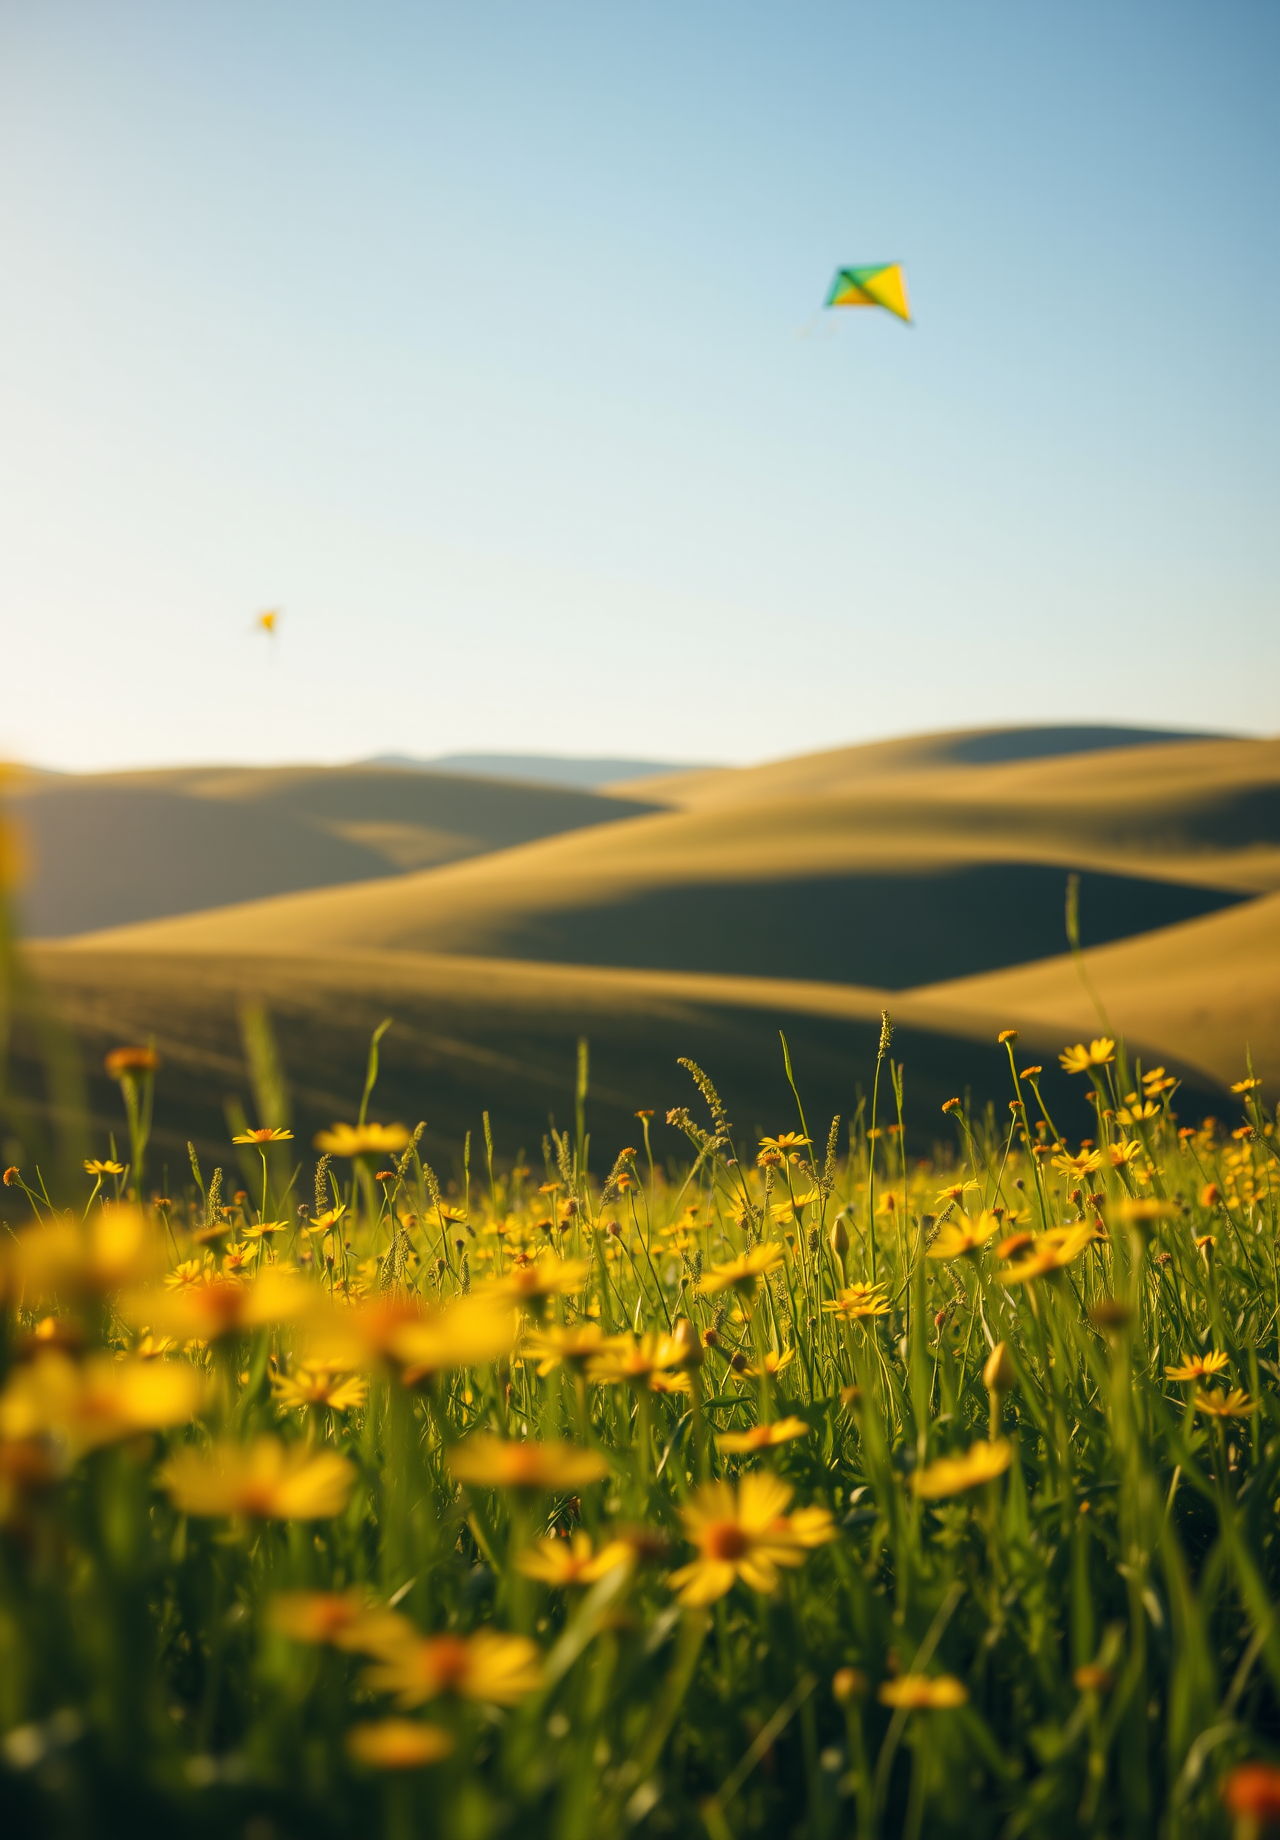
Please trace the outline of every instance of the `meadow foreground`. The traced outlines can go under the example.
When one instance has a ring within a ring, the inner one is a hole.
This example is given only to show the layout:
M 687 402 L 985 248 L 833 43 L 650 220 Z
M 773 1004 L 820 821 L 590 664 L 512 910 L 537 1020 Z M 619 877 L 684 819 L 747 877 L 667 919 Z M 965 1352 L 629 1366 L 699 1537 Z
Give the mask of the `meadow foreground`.
M 369 1120 L 376 1050 L 358 1119 L 322 1135 L 305 1169 L 281 1126 L 241 1134 L 259 1180 L 241 1189 L 194 1157 L 182 1194 L 143 1202 L 155 1053 L 138 1047 L 114 1055 L 130 1147 L 87 1163 L 85 1194 L 52 1201 L 35 1171 L 6 1171 L 32 1222 L 4 1236 L 5 1371 L 0 1400 L 0 1747 L 7 1801 L 29 1834 L 105 1835 L 176 1826 L 211 1835 L 787 1834 L 1224 1834 L 1280 1792 L 1277 1747 L 1280 1415 L 1275 1129 L 1254 1079 L 1239 1082 L 1239 1123 L 1178 1123 L 1175 1082 L 1099 1038 L 1063 1055 L 1096 1099 L 1096 1141 L 1063 1142 L 1011 1040 L 1009 1121 L 975 1121 L 949 1100 L 957 1156 L 945 1169 L 906 1159 L 889 1024 L 868 1110 L 813 1137 L 800 1110 L 776 1136 L 740 1144 L 707 1076 L 691 1064 L 684 1168 L 654 1166 L 646 1113 L 601 1180 L 588 1175 L 585 1122 L 545 1143 L 543 1167 L 497 1166 L 485 1134 L 448 1197 L 408 1128 Z

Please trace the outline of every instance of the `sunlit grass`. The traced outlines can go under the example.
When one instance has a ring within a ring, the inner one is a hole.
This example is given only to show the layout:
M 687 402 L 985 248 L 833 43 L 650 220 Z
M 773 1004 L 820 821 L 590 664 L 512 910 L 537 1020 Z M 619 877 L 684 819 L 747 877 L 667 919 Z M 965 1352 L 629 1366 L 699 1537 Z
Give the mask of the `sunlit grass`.
M 0 1462 L 0 1781 L 21 1833 L 518 1835 L 1192 1835 L 1255 1831 L 1276 1798 L 1280 1758 L 1276 1516 L 1280 1477 L 1280 1292 L 1276 1126 L 1250 1076 L 1221 1124 L 1177 1117 L 1177 1082 L 1102 1038 L 1063 1051 L 1095 1105 L 1092 1140 L 1064 1141 L 1010 1035 L 1007 1126 L 945 1106 L 956 1154 L 940 1166 L 907 1155 L 903 1078 L 886 1018 L 869 1110 L 813 1135 L 800 1107 L 762 1142 L 742 1139 L 705 1072 L 691 1065 L 684 1165 L 660 1167 L 649 1153 L 649 1118 L 591 1175 L 583 1064 L 576 1130 L 547 1138 L 541 1168 L 511 1166 L 486 1139 L 485 1172 L 443 1182 L 420 1155 L 421 1128 L 376 1118 L 376 1047 L 357 1114 L 303 1147 L 273 1118 L 237 1134 L 261 1180 L 236 1190 L 194 1156 L 184 1192 L 156 1198 L 145 1180 L 156 1056 L 135 1048 L 112 1056 L 129 1153 L 99 1144 L 79 1194 L 50 1194 L 36 1168 L 5 1173 L 31 1218 L 5 1239 Z

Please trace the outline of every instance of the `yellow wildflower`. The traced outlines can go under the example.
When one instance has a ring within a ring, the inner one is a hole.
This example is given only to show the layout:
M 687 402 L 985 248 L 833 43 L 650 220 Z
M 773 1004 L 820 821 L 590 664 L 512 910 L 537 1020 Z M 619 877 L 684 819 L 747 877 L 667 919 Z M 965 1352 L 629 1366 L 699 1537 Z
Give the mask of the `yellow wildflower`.
M 314 1216 L 307 1225 L 306 1231 L 310 1234 L 329 1232 L 347 1212 L 346 1204 L 342 1203 Z
M 260 1242 L 288 1229 L 290 1223 L 286 1221 L 264 1221 L 247 1226 L 243 1230 L 245 1239 L 254 1242 Z
M 161 1467 L 160 1480 L 179 1512 L 204 1519 L 237 1516 L 285 1520 L 330 1519 L 344 1510 L 357 1477 L 350 1461 L 331 1450 L 310 1451 L 302 1446 L 288 1447 L 269 1435 L 247 1445 L 224 1441 L 206 1454 L 192 1447 L 178 1451 Z
M 841 1290 L 835 1300 L 823 1303 L 824 1310 L 834 1313 L 841 1321 L 851 1321 L 867 1317 L 877 1317 L 889 1314 L 890 1306 L 883 1293 L 886 1287 L 883 1283 L 872 1285 L 859 1282 Z
M 1082 1151 L 1074 1156 L 1064 1149 L 1053 1155 L 1053 1166 L 1073 1181 L 1080 1181 L 1085 1176 L 1100 1168 L 1102 1164 L 1102 1153 L 1096 1149 L 1089 1152 Z
M 1117 1169 L 1124 1167 L 1143 1153 L 1143 1145 L 1137 1138 L 1128 1140 L 1120 1140 L 1108 1146 L 1107 1155 L 1113 1167 Z
M 1005 1438 L 991 1442 L 977 1442 L 962 1455 L 942 1457 L 912 1475 L 911 1482 L 912 1491 L 923 1500 L 935 1500 L 960 1493 L 994 1479 L 1010 1467 L 1013 1459 L 1012 1445 Z
M 556 1254 L 548 1254 L 517 1268 L 485 1286 L 494 1294 L 521 1301 L 580 1291 L 587 1283 L 591 1268 L 586 1260 L 560 1259 Z
M 326 1644 L 347 1646 L 345 1638 L 368 1613 L 368 1606 L 361 1592 L 355 1590 L 342 1593 L 297 1591 L 277 1593 L 270 1601 L 267 1621 L 276 1632 L 294 1641 L 313 1645 Z
M 41 1297 L 107 1294 L 146 1277 L 163 1259 L 163 1240 L 153 1224 L 135 1205 L 109 1206 L 96 1209 L 87 1222 L 78 1224 L 62 1219 L 24 1229 L 8 1242 L 0 1269 L 9 1290 L 28 1307 Z
M 947 1261 L 976 1252 L 998 1231 L 1000 1222 L 996 1215 L 984 1209 L 975 1220 L 964 1213 L 955 1219 L 944 1222 L 926 1252 L 927 1258 Z
M 966 1687 L 955 1676 L 945 1675 L 932 1677 L 921 1674 L 908 1673 L 896 1679 L 884 1682 L 878 1690 L 878 1700 L 884 1705 L 905 1710 L 927 1710 L 956 1708 L 966 1703 L 969 1696 Z
M 412 1140 L 411 1134 L 402 1124 L 382 1125 L 372 1123 L 356 1126 L 336 1122 L 330 1130 L 318 1133 L 314 1140 L 315 1147 L 331 1155 L 350 1158 L 366 1154 L 393 1154 L 405 1150 Z
M 483 1432 L 473 1435 L 447 1453 L 447 1461 L 455 1477 L 463 1483 L 493 1488 L 511 1488 L 550 1492 L 575 1489 L 603 1478 L 610 1468 L 605 1458 L 595 1451 L 561 1441 L 509 1440 Z
M 193 1284 L 204 1282 L 209 1268 L 207 1257 L 194 1257 L 178 1263 L 164 1278 L 164 1289 L 171 1291 L 182 1290 Z
M 154 1073 L 161 1064 L 159 1055 L 151 1047 L 121 1046 L 108 1052 L 104 1060 L 104 1068 L 110 1078 L 117 1080 L 140 1074 Z
M 120 1175 L 124 1173 L 124 1166 L 118 1162 L 112 1160 L 92 1159 L 86 1159 L 83 1165 L 87 1173 L 97 1176 L 108 1175 Z
M 1133 1093 L 1126 1096 L 1124 1103 L 1116 1112 L 1117 1121 L 1125 1125 L 1131 1125 L 1143 1122 L 1159 1116 L 1161 1108 L 1148 1097 Z
M 259 1145 L 283 1141 L 291 1141 L 293 1136 L 292 1131 L 282 1128 L 264 1127 L 250 1130 L 234 1135 L 231 1140 L 234 1145 Z
M 570 1540 L 559 1538 L 544 1538 L 517 1558 L 516 1565 L 521 1572 L 550 1586 L 559 1588 L 595 1583 L 620 1564 L 632 1562 L 635 1555 L 632 1546 L 621 1540 L 609 1541 L 596 1552 L 589 1533 L 578 1529 Z
M 708 1295 L 732 1288 L 742 1293 L 753 1290 L 759 1277 L 777 1270 L 785 1262 L 781 1246 L 769 1240 L 727 1262 L 713 1265 L 700 1281 L 700 1289 Z
M 798 1417 L 790 1416 L 769 1424 L 760 1424 L 742 1432 L 728 1432 L 717 1434 L 716 1443 L 721 1450 L 731 1454 L 752 1453 L 809 1435 L 811 1427 Z
M 979 1186 L 974 1182 L 952 1184 L 940 1190 L 936 1196 L 935 1206 L 940 1207 L 949 1202 L 955 1202 L 962 1199 L 967 1189 L 971 1188 L 975 1189 Z
M 177 1345 L 172 1338 L 163 1336 L 157 1337 L 148 1332 L 141 1336 L 134 1350 L 135 1355 L 141 1359 L 154 1360 L 174 1350 Z
M 346 1749 L 356 1762 L 372 1769 L 389 1770 L 415 1769 L 437 1762 L 452 1752 L 455 1739 L 445 1730 L 418 1720 L 403 1718 L 387 1718 L 382 1720 L 362 1722 L 351 1727 L 346 1736 Z
M 1164 1219 L 1175 1218 L 1179 1211 L 1176 1204 L 1154 1197 L 1124 1198 L 1119 1202 L 1116 1212 L 1119 1218 L 1126 1223 L 1141 1225 Z
M 779 1568 L 802 1565 L 807 1548 L 837 1536 L 828 1510 L 809 1510 L 799 1528 L 784 1514 L 793 1494 L 791 1486 L 769 1472 L 757 1471 L 744 1475 L 736 1491 L 726 1482 L 705 1483 L 682 1513 L 690 1542 L 700 1550 L 698 1558 L 672 1574 L 667 1582 L 680 1592 L 680 1602 L 693 1606 L 709 1604 L 724 1596 L 739 1578 L 758 1593 L 770 1594 L 779 1583 Z
M 772 1350 L 766 1350 L 763 1365 L 748 1366 L 745 1371 L 753 1377 L 759 1378 L 765 1375 L 776 1377 L 785 1371 L 795 1359 L 796 1349 L 793 1343 L 779 1353 Z
M 587 1377 L 601 1384 L 630 1383 L 634 1385 L 647 1385 L 658 1391 L 671 1390 L 662 1381 L 663 1371 L 686 1365 L 687 1344 L 668 1335 L 649 1332 L 638 1338 L 629 1334 L 612 1337 L 602 1342 L 597 1353 L 587 1364 Z
M 519 1320 L 507 1301 L 487 1289 L 459 1299 L 444 1308 L 405 1321 L 388 1336 L 388 1350 L 401 1365 L 401 1377 L 407 1386 L 445 1370 L 485 1365 L 510 1354 L 516 1339 Z
M 599 1323 L 588 1321 L 572 1327 L 551 1326 L 528 1335 L 522 1346 L 522 1353 L 538 1362 L 537 1371 L 539 1377 L 544 1378 L 562 1362 L 576 1371 L 581 1370 L 599 1350 L 604 1340 L 604 1332 Z
M 1198 1389 L 1195 1398 L 1196 1409 L 1205 1414 L 1223 1419 L 1249 1416 L 1258 1410 L 1258 1406 L 1243 1390 L 1237 1388 L 1226 1392 L 1216 1390 L 1208 1392 Z
M 1115 1042 L 1109 1038 L 1095 1038 L 1087 1047 L 1082 1043 L 1066 1049 L 1059 1056 L 1063 1069 L 1070 1074 L 1087 1071 L 1091 1066 L 1100 1066 L 1110 1064 L 1114 1058 Z
M 364 1645 L 377 1656 L 377 1664 L 365 1672 L 364 1683 L 373 1691 L 393 1695 L 398 1705 L 407 1709 L 446 1694 L 509 1707 L 538 1689 L 542 1682 L 541 1659 L 536 1645 L 526 1637 L 482 1629 L 469 1637 L 446 1634 L 424 1637 L 407 1619 L 386 1617 L 384 1632 Z
M 0 1435 L 10 1440 L 52 1435 L 75 1458 L 89 1450 L 142 1432 L 168 1428 L 188 1422 L 198 1409 L 205 1388 L 202 1374 L 185 1363 L 96 1355 L 81 1366 L 54 1348 L 14 1371 L 0 1400 Z
M 274 1395 L 278 1403 L 287 1409 L 323 1408 L 343 1413 L 363 1407 L 367 1396 L 367 1383 L 362 1379 L 320 1363 L 300 1362 L 290 1374 L 275 1376 L 272 1383 Z
M 1067 1229 L 1054 1229 L 1033 1239 L 1030 1256 L 999 1273 L 1000 1282 L 1007 1286 L 1023 1283 L 1049 1275 L 1069 1264 L 1099 1236 L 1091 1224 L 1082 1222 Z
M 315 1301 L 312 1289 L 290 1273 L 271 1267 L 252 1283 L 240 1282 L 236 1276 L 219 1276 L 206 1268 L 199 1281 L 185 1281 L 183 1288 L 160 1292 L 139 1292 L 125 1298 L 122 1307 L 127 1319 L 157 1329 L 180 1340 L 216 1341 L 226 1336 L 299 1319 Z
M 1176 1366 L 1166 1366 L 1164 1371 L 1167 1378 L 1174 1381 L 1187 1382 L 1214 1376 L 1224 1371 L 1229 1365 L 1229 1356 L 1224 1352 L 1212 1351 L 1201 1357 L 1195 1358 Z
M 449 1369 L 483 1365 L 509 1354 L 515 1342 L 519 1320 L 508 1302 L 485 1290 L 427 1310 L 416 1299 L 386 1294 L 365 1302 L 310 1313 L 307 1358 L 337 1370 L 390 1362 L 398 1364 L 406 1385 Z M 360 1287 L 351 1286 L 352 1298 L 360 1298 Z

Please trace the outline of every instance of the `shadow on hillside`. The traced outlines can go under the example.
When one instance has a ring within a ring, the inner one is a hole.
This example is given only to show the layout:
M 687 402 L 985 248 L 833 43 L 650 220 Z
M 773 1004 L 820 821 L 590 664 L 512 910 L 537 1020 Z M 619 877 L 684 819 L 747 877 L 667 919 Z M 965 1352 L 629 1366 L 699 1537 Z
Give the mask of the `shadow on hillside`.
M 577 964 L 817 980 L 891 989 L 912 988 L 1054 956 L 1064 950 L 1066 873 L 1061 867 L 1032 863 L 994 863 L 900 874 L 871 874 L 663 886 L 597 905 L 492 916 L 482 925 L 483 939 L 472 948 L 485 955 Z M 1087 871 L 1079 876 L 1083 944 L 1095 946 L 1212 913 L 1249 897 L 1203 886 Z
M 236 1020 L 240 999 L 267 994 L 291 1096 L 299 1156 L 309 1171 L 315 1130 L 356 1115 L 370 1031 L 386 1015 L 396 1018 L 382 1045 L 382 1068 L 370 1116 L 429 1124 L 423 1147 L 443 1171 L 459 1165 L 465 1133 L 472 1132 L 473 1171 L 482 1168 L 482 1112 L 490 1111 L 498 1154 L 506 1161 L 523 1152 L 540 1167 L 542 1138 L 553 1116 L 561 1128 L 572 1124 L 576 1040 L 584 1034 L 590 1042 L 591 1088 L 588 1109 L 593 1168 L 606 1169 L 621 1145 L 639 1143 L 636 1109 L 654 1108 L 654 1143 L 661 1157 L 688 1160 L 688 1142 L 662 1122 L 671 1105 L 685 1105 L 705 1123 L 705 1111 L 678 1056 L 696 1059 L 719 1084 L 747 1155 L 763 1133 L 796 1128 L 795 1104 L 786 1082 L 777 1031 L 786 1030 L 810 1127 L 823 1141 L 833 1112 L 848 1120 L 872 1086 L 879 1026 L 790 1012 L 685 1002 L 661 995 L 580 992 L 514 1002 L 398 992 L 390 982 L 316 999 L 260 966 L 219 983 L 181 961 L 158 961 L 146 985 L 113 995 L 90 967 L 65 966 L 56 991 L 59 1010 L 76 1038 L 88 1076 L 93 1154 L 102 1154 L 109 1129 L 125 1141 L 119 1094 L 101 1073 L 103 1053 L 121 1042 L 154 1039 L 164 1061 L 157 1083 L 152 1185 L 185 1185 L 187 1137 L 195 1139 L 202 1156 L 235 1170 L 224 1108 L 228 1099 L 255 1113 Z M 944 1099 L 965 1094 L 977 1113 L 990 1104 L 999 1130 L 1008 1130 L 1008 1058 L 1001 1047 L 904 1026 L 894 1034 L 893 1055 L 904 1062 L 909 1154 L 917 1156 L 955 1148 L 955 1126 L 940 1113 Z M 1078 1138 L 1095 1124 L 1079 1083 L 1056 1072 L 1056 1042 L 1027 1037 L 1018 1052 L 1046 1064 L 1045 1094 L 1060 1128 Z M 1187 1118 L 1222 1111 L 1223 1097 L 1202 1080 L 1184 1091 L 1179 1108 Z M 32 1041 L 19 1035 L 17 1081 L 32 1096 L 44 1091 Z M 893 1122 L 888 1080 L 882 1082 L 881 1122 Z M 29 1150 L 9 1138 L 5 1157 L 20 1162 Z

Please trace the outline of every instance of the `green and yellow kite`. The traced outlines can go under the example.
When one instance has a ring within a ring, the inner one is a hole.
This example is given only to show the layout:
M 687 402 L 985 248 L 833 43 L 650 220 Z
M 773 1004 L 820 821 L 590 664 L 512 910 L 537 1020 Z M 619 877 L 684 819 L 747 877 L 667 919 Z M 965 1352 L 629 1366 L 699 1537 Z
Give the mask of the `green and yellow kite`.
M 837 272 L 825 303 L 826 307 L 880 307 L 911 324 L 911 317 L 904 272 L 900 263 L 841 268 Z

